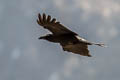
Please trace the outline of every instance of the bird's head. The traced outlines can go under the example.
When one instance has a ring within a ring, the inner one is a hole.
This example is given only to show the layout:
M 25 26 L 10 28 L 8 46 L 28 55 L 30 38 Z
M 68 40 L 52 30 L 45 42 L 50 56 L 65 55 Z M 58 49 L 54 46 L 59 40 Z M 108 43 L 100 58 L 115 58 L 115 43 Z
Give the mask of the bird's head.
M 38 39 L 40 39 L 49 40 L 52 36 L 52 34 L 47 34 L 47 35 L 39 37 Z

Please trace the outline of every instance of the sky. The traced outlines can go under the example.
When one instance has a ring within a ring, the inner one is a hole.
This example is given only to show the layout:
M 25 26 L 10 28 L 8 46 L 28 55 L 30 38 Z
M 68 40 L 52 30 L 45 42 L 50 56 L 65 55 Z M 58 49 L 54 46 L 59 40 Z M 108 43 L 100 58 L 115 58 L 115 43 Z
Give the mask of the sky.
M 0 80 L 120 80 L 120 69 L 119 71 L 120 65 L 120 39 L 119 34 L 120 36 L 120 0 L 0 0 Z M 48 42 L 43 40 L 38 40 L 39 37 L 50 32 L 44 29 L 36 23 L 38 13 L 45 13 L 55 18 L 59 21 L 65 26 L 69 29 L 77 33 L 82 37 L 90 41 L 95 42 L 100 42 L 104 43 L 109 47 L 104 48 L 97 46 L 89 46 L 90 53 L 93 57 L 86 57 L 75 54 L 69 52 L 64 52 L 59 44 L 53 43 Z

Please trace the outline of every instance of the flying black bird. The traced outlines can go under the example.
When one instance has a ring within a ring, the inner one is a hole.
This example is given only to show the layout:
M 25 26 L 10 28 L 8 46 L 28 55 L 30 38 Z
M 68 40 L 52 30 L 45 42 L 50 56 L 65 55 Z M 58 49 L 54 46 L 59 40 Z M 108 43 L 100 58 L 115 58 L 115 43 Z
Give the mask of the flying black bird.
M 78 36 L 78 34 L 68 29 L 57 21 L 56 20 L 54 17 L 52 20 L 50 15 L 46 16 L 46 15 L 44 12 L 42 16 L 41 15 L 39 12 L 38 16 L 37 23 L 44 28 L 47 29 L 52 32 L 52 34 L 48 34 L 44 36 L 39 37 L 39 39 L 42 39 L 47 40 L 51 42 L 57 43 L 61 43 L 60 44 L 62 47 L 64 51 L 72 52 L 76 54 L 79 54 L 85 56 L 91 57 L 90 53 L 89 55 L 88 45 L 96 45 L 104 47 L 104 44 L 98 43 L 96 43 L 90 42 Z

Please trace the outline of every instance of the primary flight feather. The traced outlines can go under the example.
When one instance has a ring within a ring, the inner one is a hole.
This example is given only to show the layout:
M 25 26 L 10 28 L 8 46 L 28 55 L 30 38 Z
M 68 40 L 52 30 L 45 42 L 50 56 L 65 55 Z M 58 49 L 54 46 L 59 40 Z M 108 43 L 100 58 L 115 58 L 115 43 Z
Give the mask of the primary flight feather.
M 78 34 L 68 29 L 59 22 L 55 20 L 57 19 L 53 18 L 53 20 L 50 15 L 46 16 L 46 15 L 44 12 L 42 16 L 39 12 L 38 16 L 37 23 L 42 27 L 49 30 L 49 31 L 53 33 L 51 34 L 47 34 L 46 36 L 42 36 L 38 39 L 42 39 L 47 40 L 51 42 L 57 43 L 61 43 L 60 44 L 62 47 L 64 51 L 72 52 L 76 54 L 79 54 L 85 56 L 91 57 L 91 56 L 88 49 L 88 45 L 96 45 L 104 47 L 104 44 L 98 43 L 96 43 L 90 42 L 80 37 L 79 36 Z

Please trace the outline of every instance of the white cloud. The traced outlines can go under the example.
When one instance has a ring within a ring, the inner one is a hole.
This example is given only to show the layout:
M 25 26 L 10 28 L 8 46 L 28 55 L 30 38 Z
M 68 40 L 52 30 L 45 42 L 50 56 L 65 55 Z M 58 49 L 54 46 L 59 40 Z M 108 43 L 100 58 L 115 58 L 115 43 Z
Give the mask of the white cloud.
M 115 38 L 119 33 L 118 34 L 119 30 L 118 32 L 117 28 L 118 27 L 112 24 L 116 24 L 112 21 L 114 21 L 113 18 L 118 15 L 119 17 L 120 11 L 120 3 L 116 2 L 118 1 L 112 0 L 69 0 L 71 1 L 67 0 L 67 1 L 72 2 L 72 4 L 66 3 L 65 0 L 53 0 L 56 5 L 57 8 L 62 12 L 62 11 L 68 13 L 72 13 L 76 11 L 76 12 L 80 10 L 82 10 L 82 12 L 80 18 L 82 18 L 83 21 L 89 20 L 87 19 L 90 18 L 91 15 L 96 14 L 96 15 L 98 14 L 101 18 L 102 16 L 101 20 L 103 20 L 101 24 L 99 25 L 100 22 L 99 21 L 97 25 L 96 23 L 96 27 L 98 27 L 97 30 L 97 36 L 101 37 L 102 38 L 107 41 L 108 40 Z M 56 4 L 60 3 L 59 4 L 59 5 Z M 118 16 L 117 18 L 119 18 Z
M 20 57 L 20 53 L 21 53 L 19 48 L 15 48 L 12 53 L 11 55 L 12 59 L 16 60 L 17 59 Z
M 64 0 L 54 0 L 55 4 L 58 8 L 62 9 L 61 6 L 62 8 L 65 4 L 64 5 Z
M 96 75 L 97 75 L 97 72 L 95 68 L 93 67 L 88 66 L 90 67 L 88 68 L 87 68 L 84 70 L 86 75 L 89 79 L 90 80 L 94 80 Z
M 73 4 L 64 3 L 66 2 L 63 0 L 53 0 L 57 8 L 63 11 L 69 12 L 67 11 L 71 12 L 70 11 L 72 12 L 76 10 L 77 10 L 77 11 L 81 9 L 85 12 L 83 13 L 85 17 L 86 15 L 86 17 L 91 15 L 93 13 L 99 14 L 103 16 L 105 18 L 107 18 L 112 17 L 113 13 L 115 13 L 119 14 L 120 12 L 120 3 L 119 3 L 114 0 L 72 0 L 72 2 Z
M 110 8 L 104 8 L 102 14 L 104 17 L 110 17 L 111 13 L 112 13 Z
M 72 75 L 72 71 L 78 67 L 79 67 L 79 60 L 77 56 L 75 55 L 71 55 L 65 62 L 64 64 L 63 73 L 66 77 L 70 77 Z
M 99 27 L 97 30 L 97 35 L 103 39 L 107 41 L 108 40 L 110 40 L 118 36 L 119 32 L 116 27 L 112 26 L 104 27 L 106 25 Z
M 77 8 L 75 7 L 77 7 L 74 0 L 73 2 L 72 0 L 72 4 L 71 5 L 69 0 L 53 0 L 53 2 L 55 6 L 56 7 L 60 10 L 58 11 L 65 12 L 71 12 L 77 10 Z
M 95 79 L 95 77 L 97 75 L 97 72 L 96 70 L 95 67 L 91 66 L 89 64 L 92 64 L 88 62 L 85 57 L 80 57 L 80 56 L 78 57 L 77 53 L 76 55 L 74 54 L 71 55 L 65 60 L 65 62 L 64 62 L 63 67 L 57 71 L 56 71 L 51 74 L 50 77 L 48 78 L 48 80 L 61 80 L 61 79 L 70 79 L 70 78 L 73 78 L 73 76 L 79 76 L 81 79 L 85 77 L 85 79 L 89 79 L 89 80 L 92 80 Z M 76 72 L 76 69 L 78 71 L 80 70 L 80 72 L 78 73 Z M 83 75 L 84 74 L 85 76 L 81 76 L 81 77 L 79 75 Z M 76 75 L 75 73 L 77 73 Z M 85 76 L 87 76 L 86 78 Z
M 41 12 L 45 11 L 49 3 L 49 1 L 47 1 L 47 2 L 43 0 L 44 1 L 40 0 L 41 1 L 35 0 L 22 0 L 20 5 L 20 9 L 23 11 L 24 15 L 30 17 L 31 16 L 35 16 L 38 12 L 43 11 Z
M 60 76 L 57 72 L 53 72 L 55 73 L 52 73 L 48 79 L 49 80 L 61 80 L 60 77 Z
M 69 78 L 74 74 L 72 74 L 74 70 L 78 68 L 80 66 L 79 61 L 79 60 L 78 56 L 74 54 L 74 55 L 71 54 L 66 60 L 64 63 L 62 68 L 57 71 L 52 73 L 49 78 L 48 80 L 60 80 L 65 78 Z

